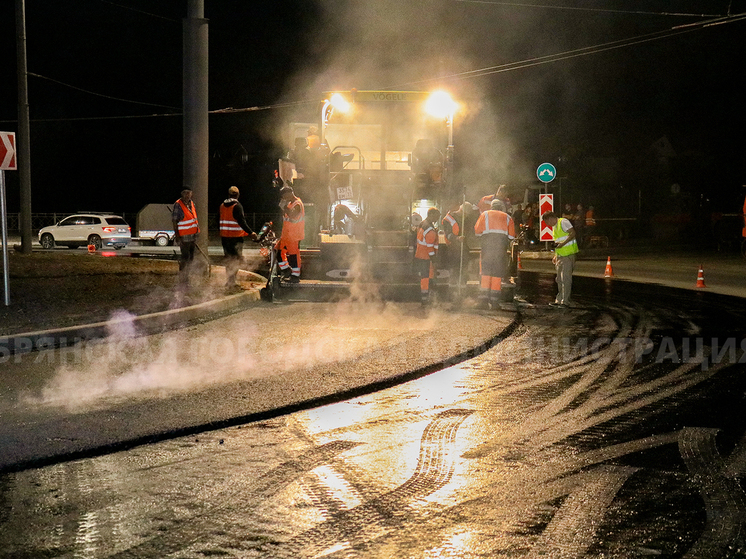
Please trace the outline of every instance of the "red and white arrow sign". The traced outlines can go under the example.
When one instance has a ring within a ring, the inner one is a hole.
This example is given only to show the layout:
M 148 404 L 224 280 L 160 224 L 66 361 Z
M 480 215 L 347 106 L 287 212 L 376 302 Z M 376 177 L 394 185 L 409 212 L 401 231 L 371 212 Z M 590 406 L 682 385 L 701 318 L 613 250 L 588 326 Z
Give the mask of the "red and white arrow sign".
M 11 132 L 0 132 L 0 170 L 16 170 L 17 168 L 16 160 L 15 137 L 15 133 Z
M 553 211 L 553 194 L 539 194 L 540 217 L 549 211 Z M 553 237 L 552 228 L 542 219 L 540 223 L 540 241 L 552 241 Z

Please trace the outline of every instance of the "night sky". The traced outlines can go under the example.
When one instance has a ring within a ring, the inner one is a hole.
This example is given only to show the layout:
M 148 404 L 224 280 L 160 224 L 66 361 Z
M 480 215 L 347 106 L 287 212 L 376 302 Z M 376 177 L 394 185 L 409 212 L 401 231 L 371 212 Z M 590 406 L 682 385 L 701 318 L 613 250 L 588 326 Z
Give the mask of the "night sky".
M 217 207 L 229 185 L 238 184 L 247 211 L 272 211 L 275 201 L 271 186 L 273 162 L 289 148 L 285 123 L 316 121 L 320 92 L 332 89 L 448 89 L 463 107 L 454 121 L 458 178 L 471 198 L 492 192 L 496 184 L 507 183 L 517 188 L 534 183 L 536 165 L 551 160 L 564 178 L 567 198 L 601 207 L 609 199 L 619 212 L 632 212 L 640 191 L 650 212 L 706 199 L 714 210 L 737 211 L 746 192 L 746 145 L 743 82 L 746 28 L 746 0 L 607 0 L 544 0 L 537 2 L 430 0 L 205 0 L 205 15 L 209 19 L 210 109 L 259 107 L 259 111 L 210 115 L 210 205 Z M 186 16 L 187 0 L 26 0 L 28 60 L 29 79 L 33 212 L 65 212 L 87 209 L 134 213 L 148 202 L 174 202 L 182 183 L 181 119 L 182 19 Z M 7 57 L 0 74 L 0 130 L 17 130 L 14 3 L 6 0 L 0 7 L 0 44 Z M 648 147 L 665 135 L 677 155 L 663 173 Z M 18 211 L 17 173 L 6 172 L 9 212 Z M 702 28 L 696 24 L 728 15 L 731 21 Z M 670 184 L 679 183 L 682 194 L 670 201 Z

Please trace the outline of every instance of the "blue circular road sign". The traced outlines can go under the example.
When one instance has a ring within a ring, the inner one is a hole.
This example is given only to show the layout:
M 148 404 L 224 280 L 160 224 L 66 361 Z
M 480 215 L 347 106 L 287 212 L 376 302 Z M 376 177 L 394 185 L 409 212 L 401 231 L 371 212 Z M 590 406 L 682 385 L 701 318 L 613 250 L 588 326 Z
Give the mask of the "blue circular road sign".
M 550 163 L 542 163 L 537 169 L 537 176 L 540 181 L 544 183 L 548 183 L 552 181 L 556 176 L 556 168 Z

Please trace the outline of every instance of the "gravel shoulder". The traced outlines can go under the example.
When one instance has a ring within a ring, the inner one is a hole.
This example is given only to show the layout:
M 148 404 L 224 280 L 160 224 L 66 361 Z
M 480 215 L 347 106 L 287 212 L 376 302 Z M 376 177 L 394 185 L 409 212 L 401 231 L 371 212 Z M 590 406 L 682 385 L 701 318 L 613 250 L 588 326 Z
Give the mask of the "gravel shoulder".
M 26 256 L 12 251 L 9 255 L 10 287 L 10 305 L 6 307 L 0 299 L 0 336 L 106 321 L 121 311 L 141 315 L 197 304 L 223 296 L 223 277 L 197 278 L 184 293 L 177 290 L 178 262 L 115 255 L 109 257 L 77 249 L 34 253 Z

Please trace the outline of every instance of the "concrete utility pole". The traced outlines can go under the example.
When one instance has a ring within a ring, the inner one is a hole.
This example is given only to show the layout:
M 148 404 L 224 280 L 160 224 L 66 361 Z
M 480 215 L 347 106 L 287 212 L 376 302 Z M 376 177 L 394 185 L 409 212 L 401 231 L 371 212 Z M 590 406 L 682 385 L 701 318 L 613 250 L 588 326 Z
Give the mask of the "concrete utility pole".
M 18 102 L 18 122 L 17 159 L 20 187 L 20 226 L 22 241 L 21 249 L 23 254 L 32 254 L 31 194 L 30 163 L 30 128 L 28 95 L 25 20 L 25 0 L 16 0 L 15 10 L 16 14 Z
M 207 254 L 208 240 L 208 176 L 209 154 L 208 95 L 208 22 L 204 17 L 204 0 L 188 0 L 188 14 L 183 27 L 183 187 L 191 187 L 201 231 L 197 244 L 204 254 Z

